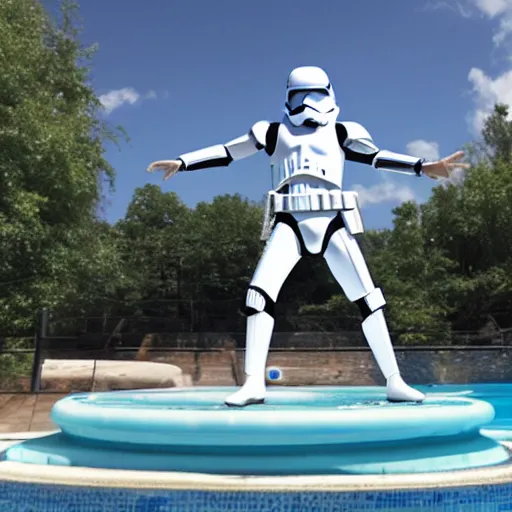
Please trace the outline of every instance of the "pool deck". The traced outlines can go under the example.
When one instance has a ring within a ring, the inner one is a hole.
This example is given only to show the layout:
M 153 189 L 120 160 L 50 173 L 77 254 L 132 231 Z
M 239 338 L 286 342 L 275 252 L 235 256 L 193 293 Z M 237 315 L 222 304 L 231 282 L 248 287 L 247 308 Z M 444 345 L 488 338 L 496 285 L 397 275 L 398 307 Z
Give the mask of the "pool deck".
M 41 394 L 21 394 L 0 393 L 0 434 L 20 432 L 36 432 L 56 430 L 57 426 L 50 420 L 50 412 L 53 405 L 56 401 L 68 395 L 66 394 L 55 393 Z

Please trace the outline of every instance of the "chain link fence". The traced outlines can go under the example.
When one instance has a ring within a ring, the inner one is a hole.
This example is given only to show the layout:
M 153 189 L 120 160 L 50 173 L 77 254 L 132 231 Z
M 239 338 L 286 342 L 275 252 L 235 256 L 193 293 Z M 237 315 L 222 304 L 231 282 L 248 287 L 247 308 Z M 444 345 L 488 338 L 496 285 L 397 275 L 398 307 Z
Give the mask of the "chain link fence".
M 231 352 L 241 353 L 245 347 L 245 318 L 239 311 L 240 301 L 145 301 L 134 306 L 114 309 L 96 315 L 64 317 L 45 310 L 41 312 L 37 331 L 32 338 L 0 338 L 0 392 L 37 392 L 49 385 L 41 386 L 41 374 L 44 361 L 84 361 L 83 368 L 90 366 L 91 375 L 83 378 L 76 390 L 65 386 L 55 390 L 64 392 L 89 390 L 94 382 L 95 361 L 159 360 L 168 361 L 180 353 Z M 313 314 L 301 315 L 296 313 L 296 305 L 280 303 L 276 312 L 276 324 L 271 350 L 278 351 L 325 352 L 369 350 L 361 330 L 359 317 Z M 396 350 L 438 350 L 512 347 L 512 329 L 501 329 L 495 326 L 478 332 L 422 333 L 407 332 L 408 345 L 400 344 L 401 333 L 391 333 Z M 230 368 L 226 371 L 240 372 L 240 368 Z M 426 338 L 435 342 L 421 343 Z

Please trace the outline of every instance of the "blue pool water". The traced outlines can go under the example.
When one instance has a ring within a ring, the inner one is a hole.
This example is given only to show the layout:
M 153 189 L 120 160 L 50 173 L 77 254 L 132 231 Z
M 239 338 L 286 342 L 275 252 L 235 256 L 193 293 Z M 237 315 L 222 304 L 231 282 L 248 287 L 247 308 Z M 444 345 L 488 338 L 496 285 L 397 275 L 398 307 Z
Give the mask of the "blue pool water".
M 482 400 L 491 404 L 495 411 L 495 416 L 491 423 L 487 426 L 488 429 L 494 431 L 500 439 L 512 441 L 512 383 L 483 383 L 481 384 L 455 385 L 439 385 L 417 386 L 418 389 L 432 397 L 441 396 L 456 396 Z
M 380 491 L 367 490 L 358 492 L 321 492 L 317 491 L 263 492 L 214 491 L 117 489 L 25 484 L 0 481 L 0 512 L 62 512 L 66 511 L 85 512 L 127 511 L 134 512 L 170 512 L 186 510 L 190 512 L 247 512 L 252 511 L 285 512 L 345 512 L 349 511 L 360 512 L 378 511 L 383 512 L 499 512 L 512 511 L 512 483 L 475 486 L 463 486 L 451 488 Z M 491 404 L 495 411 L 495 416 L 483 429 L 484 434 L 494 439 L 512 440 L 512 384 L 490 384 L 417 386 L 434 401 L 444 400 L 455 405 L 458 398 L 482 400 Z M 379 405 L 383 396 L 382 388 L 366 387 L 362 388 L 348 388 L 353 396 L 369 397 Z M 207 393 L 202 395 L 197 387 L 197 409 L 207 410 L 217 406 L 205 402 Z M 269 404 L 271 409 L 279 411 L 281 403 Z M 394 409 L 396 405 L 382 403 L 383 408 Z M 309 388 L 313 392 L 322 388 Z M 265 405 L 257 407 L 264 409 Z

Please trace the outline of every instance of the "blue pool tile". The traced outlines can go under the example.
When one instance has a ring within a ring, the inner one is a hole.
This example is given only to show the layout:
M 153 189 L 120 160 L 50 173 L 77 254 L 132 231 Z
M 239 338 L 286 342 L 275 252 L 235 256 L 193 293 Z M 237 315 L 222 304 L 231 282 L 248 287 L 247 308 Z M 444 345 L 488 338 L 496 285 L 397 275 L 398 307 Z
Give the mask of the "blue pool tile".
M 512 485 L 470 487 L 457 489 L 378 492 L 374 491 L 337 493 L 333 492 L 301 492 L 279 493 L 193 491 L 137 490 L 81 488 L 0 482 L 0 512 L 348 512 L 368 512 L 372 511 L 391 512 L 512 512 Z

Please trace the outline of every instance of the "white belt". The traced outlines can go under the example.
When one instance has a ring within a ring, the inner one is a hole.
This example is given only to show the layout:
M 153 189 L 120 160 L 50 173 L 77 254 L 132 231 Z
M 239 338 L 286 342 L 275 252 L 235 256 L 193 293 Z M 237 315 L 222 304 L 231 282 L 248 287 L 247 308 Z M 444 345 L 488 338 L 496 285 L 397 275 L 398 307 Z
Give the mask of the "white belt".
M 344 211 L 358 209 L 358 196 L 357 192 L 352 191 L 330 190 L 332 191 L 324 190 L 315 191 L 313 190 L 306 193 L 293 193 L 287 194 L 271 191 L 268 198 L 271 203 L 271 208 L 275 213 L 284 212 L 319 211 L 333 211 L 331 210 Z
M 335 190 L 329 191 L 325 190 L 313 191 L 302 194 L 283 194 L 273 191 L 269 192 L 265 209 L 261 236 L 261 240 L 268 240 L 273 229 L 277 213 L 284 212 L 295 213 L 293 212 L 336 211 L 340 211 L 344 222 L 345 227 L 350 234 L 354 235 L 362 233 L 364 229 L 362 218 L 359 209 L 357 192 L 351 191 L 342 192 L 341 190 Z

